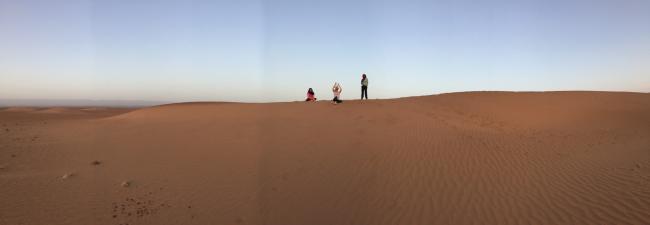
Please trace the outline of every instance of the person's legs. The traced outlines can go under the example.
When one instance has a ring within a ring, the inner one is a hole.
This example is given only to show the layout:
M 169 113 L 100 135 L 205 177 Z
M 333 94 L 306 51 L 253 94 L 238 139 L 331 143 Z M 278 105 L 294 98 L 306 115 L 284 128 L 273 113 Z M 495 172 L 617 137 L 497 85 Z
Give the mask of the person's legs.
M 364 95 L 366 99 L 368 99 L 367 94 L 367 86 L 362 86 L 362 92 L 361 99 L 365 98 L 364 97 Z
M 339 99 L 336 95 L 332 101 L 334 103 L 341 103 L 342 101 L 343 100 L 339 100 Z
M 368 98 L 368 88 L 369 87 L 365 86 L 365 92 L 364 90 L 366 101 Z

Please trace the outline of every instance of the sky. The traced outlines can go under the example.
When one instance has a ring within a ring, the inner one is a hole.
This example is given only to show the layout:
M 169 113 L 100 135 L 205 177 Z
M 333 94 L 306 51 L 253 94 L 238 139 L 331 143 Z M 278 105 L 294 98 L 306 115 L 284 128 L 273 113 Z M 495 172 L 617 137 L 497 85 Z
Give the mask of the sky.
M 331 87 L 335 81 L 343 85 L 342 99 L 359 99 L 361 73 L 369 74 L 369 98 L 392 98 L 464 91 L 529 91 L 584 90 L 650 92 L 650 0 L 493 0 L 489 1 L 437 0 L 217 0 L 212 1 L 166 0 L 0 0 L 0 99 L 67 99 L 180 102 L 185 101 L 217 101 L 266 102 L 303 100 L 307 89 L 314 88 L 317 98 L 332 99 Z

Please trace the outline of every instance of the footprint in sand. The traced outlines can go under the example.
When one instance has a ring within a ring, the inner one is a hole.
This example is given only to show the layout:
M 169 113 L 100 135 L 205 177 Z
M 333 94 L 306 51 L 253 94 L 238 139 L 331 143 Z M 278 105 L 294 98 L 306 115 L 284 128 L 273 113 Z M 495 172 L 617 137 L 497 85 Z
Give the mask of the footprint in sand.
M 112 206 L 112 212 L 111 214 L 113 219 L 123 220 L 128 219 L 133 217 L 138 218 L 144 217 L 155 214 L 161 209 L 171 207 L 165 203 L 159 204 L 154 201 L 154 199 L 150 198 L 151 196 L 146 194 L 146 195 L 138 197 L 128 197 L 122 202 L 113 202 Z M 188 208 L 192 208 L 189 205 Z

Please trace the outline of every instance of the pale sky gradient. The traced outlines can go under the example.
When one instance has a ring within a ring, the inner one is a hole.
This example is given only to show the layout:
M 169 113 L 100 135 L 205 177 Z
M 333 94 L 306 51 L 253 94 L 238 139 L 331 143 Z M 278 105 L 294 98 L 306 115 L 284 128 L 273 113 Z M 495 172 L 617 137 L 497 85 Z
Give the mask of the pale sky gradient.
M 650 91 L 650 0 L 531 0 L 473 1 L 395 0 L 377 1 L 337 0 L 230 0 L 226 1 L 44 0 L 0 0 L 0 99 L 75 99 L 177 101 L 237 101 L 254 102 L 302 100 L 308 87 L 314 88 L 319 99 L 332 98 L 330 87 L 336 81 L 343 83 L 343 99 L 357 99 L 360 94 L 359 82 L 361 73 L 368 73 L 370 80 L 370 98 L 388 98 L 448 92 L 490 90 L 520 91 L 571 90 Z

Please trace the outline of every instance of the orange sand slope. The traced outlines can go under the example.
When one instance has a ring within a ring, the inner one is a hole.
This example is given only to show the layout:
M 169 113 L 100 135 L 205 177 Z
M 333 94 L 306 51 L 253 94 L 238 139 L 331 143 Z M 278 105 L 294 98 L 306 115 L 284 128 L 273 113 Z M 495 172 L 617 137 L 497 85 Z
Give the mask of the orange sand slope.
M 307 103 L 303 102 L 259 104 L 222 103 L 191 103 L 167 105 L 136 110 L 99 108 L 91 110 L 65 108 L 43 109 L 3 109 L 0 114 L 0 224 L 279 224 L 566 224 L 650 224 L 650 94 L 587 92 L 512 93 L 496 92 L 473 92 L 388 100 L 348 101 L 336 106 L 326 102 Z

